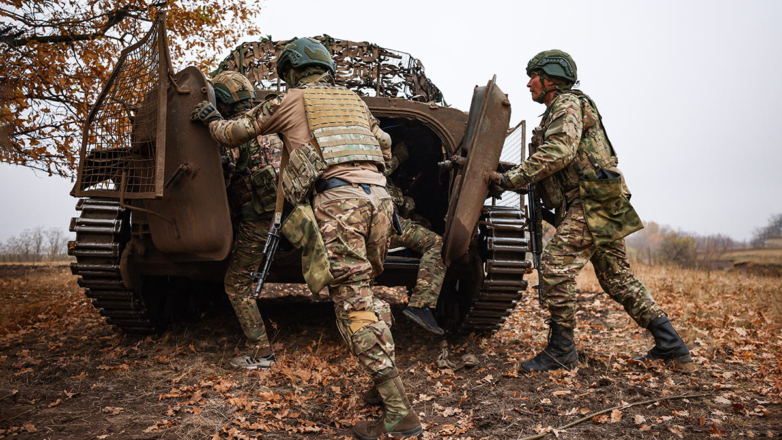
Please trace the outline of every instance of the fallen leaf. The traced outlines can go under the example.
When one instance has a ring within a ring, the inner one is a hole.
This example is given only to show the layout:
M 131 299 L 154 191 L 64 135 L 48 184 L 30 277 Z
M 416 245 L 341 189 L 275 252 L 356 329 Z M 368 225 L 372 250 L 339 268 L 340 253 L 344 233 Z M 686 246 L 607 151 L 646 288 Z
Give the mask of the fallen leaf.
M 647 431 L 651 429 L 651 427 L 647 425 L 642 425 L 639 429 L 639 431 Z
M 70 399 L 80 394 L 79 392 L 73 392 L 73 393 L 66 391 L 68 390 L 63 390 L 64 393 L 67 398 Z
M 594 423 L 601 424 L 607 423 L 611 420 L 607 414 L 602 414 L 591 419 Z
M 684 427 L 677 425 L 673 425 L 675 426 L 670 426 L 669 425 L 668 430 L 680 438 L 684 438 L 682 432 L 684 429 Z
M 613 409 L 611 413 L 611 417 L 610 419 L 611 423 L 615 423 L 621 421 L 622 417 L 622 412 L 617 409 Z
M 124 409 L 125 408 L 119 407 L 106 407 L 101 410 L 104 413 L 108 413 L 112 415 L 117 415 L 121 413 Z
M 552 393 L 555 396 L 560 396 L 572 394 L 570 390 L 559 390 L 561 391 L 556 391 Z
M 727 405 L 731 405 L 731 401 L 721 396 L 719 396 L 714 399 L 716 403 L 724 404 Z
M 638 425 L 643 424 L 645 421 L 646 420 L 644 416 L 640 415 L 634 415 L 634 423 Z
M 37 429 L 32 423 L 28 423 L 22 426 L 23 429 L 28 432 L 37 432 Z
M 58 398 L 56 401 L 48 405 L 49 408 L 59 405 L 62 401 L 63 400 Z

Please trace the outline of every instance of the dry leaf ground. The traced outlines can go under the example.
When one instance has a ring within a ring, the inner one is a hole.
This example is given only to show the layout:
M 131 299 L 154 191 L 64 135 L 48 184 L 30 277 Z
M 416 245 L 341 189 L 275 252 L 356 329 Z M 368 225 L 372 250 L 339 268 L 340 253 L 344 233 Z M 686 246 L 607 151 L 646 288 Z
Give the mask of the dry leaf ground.
M 600 290 L 589 268 L 580 278 L 578 344 L 581 362 L 578 371 L 518 376 L 515 366 L 545 345 L 544 315 L 532 294 L 528 294 L 501 331 L 491 337 L 448 338 L 450 358 L 456 362 L 465 354 L 477 355 L 479 366 L 455 371 L 437 369 L 440 341 L 423 333 L 401 316 L 401 291 L 381 288 L 381 295 L 395 302 L 397 361 L 410 395 L 425 424 L 424 438 L 516 439 L 547 432 L 550 438 L 725 438 L 782 436 L 782 350 L 780 278 L 735 271 L 700 271 L 636 265 L 638 276 L 651 288 L 693 350 L 696 370 L 682 373 L 659 365 L 644 366 L 633 363 L 631 357 L 647 350 L 653 342 Z M 218 308 L 198 322 L 179 324 L 163 335 L 147 337 L 117 334 L 102 322 L 66 267 L 0 266 L 0 437 L 27 438 L 153 439 L 198 438 L 351 438 L 350 426 L 356 419 L 374 417 L 378 410 L 363 406 L 359 397 L 369 383 L 345 348 L 336 329 L 330 303 L 315 303 L 299 286 L 274 285 L 275 294 L 289 298 L 262 301 L 262 309 L 273 336 L 279 362 L 272 371 L 243 373 L 228 369 L 225 362 L 242 348 L 244 339 L 229 307 Z M 612 411 L 561 432 L 554 429 L 597 411 L 627 403 L 682 394 L 710 394 L 707 398 L 676 400 Z

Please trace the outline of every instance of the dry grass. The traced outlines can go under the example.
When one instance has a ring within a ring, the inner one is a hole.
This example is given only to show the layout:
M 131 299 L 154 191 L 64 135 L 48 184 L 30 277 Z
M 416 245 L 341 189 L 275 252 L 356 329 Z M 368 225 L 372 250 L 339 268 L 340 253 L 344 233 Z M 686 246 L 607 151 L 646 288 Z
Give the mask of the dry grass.
M 765 264 L 782 265 L 782 247 L 776 248 L 746 249 L 732 251 L 727 253 L 720 258 L 722 259 L 732 261 L 735 263 L 744 262 L 752 262 L 758 264 Z

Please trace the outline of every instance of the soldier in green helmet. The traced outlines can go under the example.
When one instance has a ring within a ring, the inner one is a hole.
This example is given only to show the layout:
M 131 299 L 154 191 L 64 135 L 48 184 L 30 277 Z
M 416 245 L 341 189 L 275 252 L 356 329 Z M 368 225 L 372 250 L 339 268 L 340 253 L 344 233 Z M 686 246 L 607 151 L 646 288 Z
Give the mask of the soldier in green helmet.
M 215 141 L 230 148 L 241 145 L 260 135 L 278 133 L 284 144 L 283 162 L 290 156 L 287 166 L 283 167 L 281 180 L 285 199 L 296 207 L 281 228 L 290 240 L 294 232 L 305 239 L 303 256 L 319 254 L 314 249 L 311 254 L 307 245 L 322 243 L 329 266 L 316 275 L 306 270 L 313 265 L 311 260 L 303 261 L 305 276 L 313 293 L 320 290 L 314 281 L 327 279 L 328 291 L 334 305 L 338 328 L 350 349 L 370 376 L 385 408 L 384 416 L 377 420 L 356 422 L 354 432 L 360 439 L 376 439 L 387 433 L 398 438 L 407 438 L 422 433 L 422 426 L 407 397 L 395 363 L 394 344 L 390 329 L 391 320 L 389 306 L 372 295 L 371 279 L 382 272 L 392 226 L 393 202 L 386 188 L 385 163 L 391 159 L 390 138 L 380 130 L 363 101 L 353 92 L 334 84 L 335 67 L 328 50 L 316 39 L 298 38 L 287 44 L 277 60 L 277 74 L 287 83 L 288 91 L 267 99 L 238 118 L 228 121 L 208 102 L 198 103 L 190 118 L 205 123 Z M 295 218 L 295 229 L 289 236 L 285 227 Z
M 646 288 L 631 272 L 626 252 L 624 236 L 644 227 L 629 202 L 630 193 L 617 166 L 617 156 L 609 139 L 594 101 L 581 91 L 572 89 L 577 81 L 577 67 L 571 56 L 561 50 L 550 50 L 539 53 L 529 61 L 526 70 L 530 79 L 527 85 L 533 100 L 546 106 L 540 125 L 534 129 L 529 158 L 519 166 L 505 173 L 492 173 L 488 178 L 506 190 L 525 190 L 532 187 L 546 209 L 554 210 L 556 233 L 543 252 L 540 284 L 551 316 L 548 344 L 542 352 L 520 365 L 524 372 L 575 368 L 578 362 L 573 330 L 576 326 L 576 277 L 585 264 L 591 261 L 601 286 L 608 295 L 623 306 L 627 312 L 640 326 L 649 330 L 655 341 L 655 346 L 645 355 L 635 360 L 665 360 L 683 364 L 691 362 L 690 351 L 672 326 L 667 316 L 655 302 Z
M 223 156 L 228 156 L 234 167 L 227 177 L 229 204 L 234 222 L 235 236 L 224 281 L 225 289 L 248 341 L 248 353 L 234 358 L 230 362 L 235 368 L 254 369 L 268 369 L 275 361 L 263 320 L 256 301 L 253 297 L 253 272 L 257 270 L 263 257 L 262 251 L 264 247 L 275 206 L 276 184 L 282 149 L 282 143 L 276 134 L 253 137 L 253 138 L 236 148 L 223 147 Z M 213 77 L 213 83 L 219 111 L 229 119 L 237 118 L 253 107 L 253 99 L 257 96 L 250 80 L 238 72 L 224 71 Z

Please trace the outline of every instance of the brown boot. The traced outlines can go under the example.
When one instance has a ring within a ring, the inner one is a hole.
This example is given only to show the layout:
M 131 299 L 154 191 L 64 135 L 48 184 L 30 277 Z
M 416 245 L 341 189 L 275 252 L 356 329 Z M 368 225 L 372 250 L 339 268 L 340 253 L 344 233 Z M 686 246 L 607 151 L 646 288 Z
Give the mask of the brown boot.
M 382 403 L 382 399 L 376 387 L 373 385 L 369 390 L 362 394 L 362 398 L 365 403 L 369 405 L 379 405 Z
M 376 380 L 375 385 L 385 406 L 384 414 L 376 421 L 361 421 L 356 423 L 353 428 L 355 435 L 362 440 L 373 440 L 378 439 L 384 434 L 397 438 L 409 438 L 419 434 L 423 431 L 419 418 L 412 409 L 403 385 L 396 369 Z

